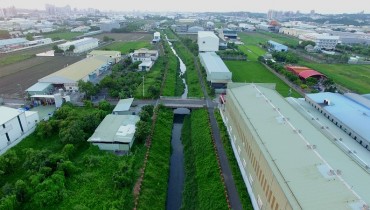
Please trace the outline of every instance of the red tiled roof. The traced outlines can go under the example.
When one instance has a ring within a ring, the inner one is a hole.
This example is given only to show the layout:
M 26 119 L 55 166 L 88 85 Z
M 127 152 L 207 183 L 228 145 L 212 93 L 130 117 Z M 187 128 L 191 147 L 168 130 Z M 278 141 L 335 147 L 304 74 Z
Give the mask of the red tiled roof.
M 304 78 L 302 79 L 307 79 L 308 77 L 317 76 L 326 76 L 322 74 L 321 73 L 314 70 L 305 70 L 307 71 L 303 71 L 299 73 L 299 77 Z

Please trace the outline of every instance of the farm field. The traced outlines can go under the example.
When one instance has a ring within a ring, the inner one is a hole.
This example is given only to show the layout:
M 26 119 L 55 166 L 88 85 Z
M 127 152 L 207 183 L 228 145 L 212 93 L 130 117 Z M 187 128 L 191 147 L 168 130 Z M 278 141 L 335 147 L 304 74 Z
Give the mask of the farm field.
M 97 39 L 103 40 L 104 36 L 106 36 L 110 38 L 112 38 L 116 41 L 128 42 L 133 41 L 145 41 L 149 42 L 152 40 L 153 36 L 153 34 L 149 33 L 103 33 L 98 35 L 92 36 L 95 38 L 99 38 Z
M 21 87 L 23 91 L 35 83 L 41 78 L 59 70 L 66 66 L 76 62 L 82 59 L 84 57 L 73 57 L 57 56 L 55 57 L 36 57 L 17 63 L 5 66 L 0 69 L 0 95 L 4 94 L 11 97 L 17 97 L 20 92 Z M 17 84 L 21 84 L 20 88 Z
M 331 78 L 337 83 L 351 90 L 360 94 L 365 94 L 370 93 L 370 65 L 360 65 L 338 64 L 321 64 L 301 61 L 300 65 L 306 66 L 318 71 L 326 75 Z
M 112 50 L 121 51 L 122 54 L 127 54 L 132 49 L 149 48 L 151 47 L 151 44 L 147 41 L 134 41 L 130 42 L 115 42 L 109 45 L 103 47 L 102 50 Z
M 233 73 L 232 78 L 233 82 L 259 83 L 276 83 L 276 89 L 283 97 L 287 97 L 289 95 L 289 91 L 290 87 L 272 73 L 261 64 L 257 61 L 252 61 L 248 62 L 242 61 L 225 61 L 225 63 L 232 73 Z M 302 97 L 298 93 L 292 90 L 292 97 Z
M 268 40 L 272 40 L 280 43 L 283 44 L 298 45 L 299 41 L 298 39 L 292 37 L 288 37 L 283 35 L 272 33 L 260 31 L 256 32 L 240 33 L 238 34 L 241 40 L 242 41 L 247 45 L 257 45 L 260 43 L 264 43 L 268 41 Z
M 58 39 L 72 40 L 76 37 L 85 34 L 81 32 L 55 32 L 57 33 L 53 33 L 45 34 L 44 37 L 53 39 L 57 39 L 60 38 Z

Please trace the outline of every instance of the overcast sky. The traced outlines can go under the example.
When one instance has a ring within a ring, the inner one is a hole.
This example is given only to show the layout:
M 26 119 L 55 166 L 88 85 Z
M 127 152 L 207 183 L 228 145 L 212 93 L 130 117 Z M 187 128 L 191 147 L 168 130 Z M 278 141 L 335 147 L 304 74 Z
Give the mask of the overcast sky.
M 40 9 L 44 9 L 47 3 L 59 6 L 69 5 L 73 8 L 95 8 L 101 10 L 130 11 L 134 10 L 147 11 L 181 11 L 208 12 L 231 11 L 241 11 L 262 12 L 266 13 L 270 9 L 288 11 L 295 11 L 299 10 L 305 13 L 314 10 L 319 13 L 356 13 L 364 10 L 366 14 L 370 12 L 370 0 L 352 0 L 348 1 L 342 0 L 225 0 L 221 1 L 199 0 L 120 0 L 0 0 L 0 7 L 5 7 L 14 6 L 18 8 Z

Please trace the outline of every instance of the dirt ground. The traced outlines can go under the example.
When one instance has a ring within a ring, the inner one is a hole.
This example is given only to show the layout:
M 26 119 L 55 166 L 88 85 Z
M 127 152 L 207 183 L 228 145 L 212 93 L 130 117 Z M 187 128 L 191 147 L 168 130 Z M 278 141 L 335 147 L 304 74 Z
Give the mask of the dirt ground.
M 153 34 L 149 33 L 105 33 L 94 36 L 94 37 L 102 40 L 104 36 L 107 36 L 116 40 L 117 41 L 151 41 L 153 38 Z
M 41 78 L 57 71 L 61 69 L 66 66 L 76 62 L 84 58 L 84 56 L 68 57 L 70 56 L 57 56 L 53 57 L 37 57 L 33 58 L 17 63 L 5 66 L 0 68 L 0 74 L 7 72 L 7 76 L 0 76 L 0 97 L 9 98 L 15 98 L 19 97 L 21 92 L 28 88 L 38 81 Z

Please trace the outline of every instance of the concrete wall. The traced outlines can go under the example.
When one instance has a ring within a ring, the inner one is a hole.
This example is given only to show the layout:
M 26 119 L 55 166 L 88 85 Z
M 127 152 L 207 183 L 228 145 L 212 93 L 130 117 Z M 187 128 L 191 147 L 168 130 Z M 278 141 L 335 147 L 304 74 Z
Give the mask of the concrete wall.
M 2 148 L 6 147 L 9 143 L 13 142 L 23 135 L 23 133 L 28 131 L 28 127 L 27 122 L 25 115 L 25 113 L 21 113 L 16 117 L 14 118 L 2 125 L 0 125 L 0 148 Z
M 121 150 L 126 151 L 130 150 L 129 149 L 129 144 L 119 144 L 103 143 L 94 143 L 92 144 L 98 146 L 100 150 L 115 151 Z

